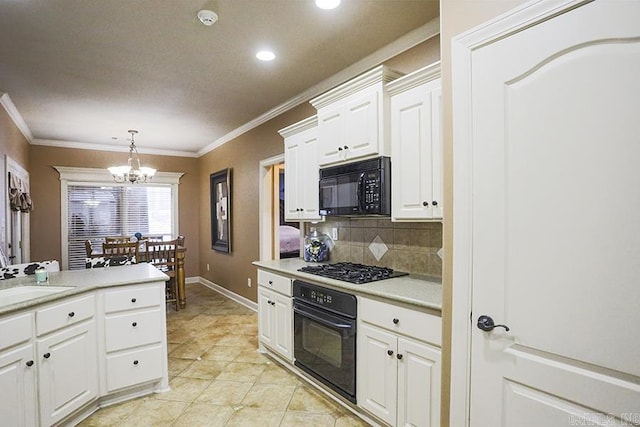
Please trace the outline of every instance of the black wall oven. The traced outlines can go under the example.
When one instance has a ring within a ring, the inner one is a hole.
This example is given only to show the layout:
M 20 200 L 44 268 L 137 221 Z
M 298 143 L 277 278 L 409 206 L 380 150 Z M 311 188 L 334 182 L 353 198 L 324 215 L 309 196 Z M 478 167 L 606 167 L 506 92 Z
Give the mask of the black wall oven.
M 294 336 L 294 351 L 295 365 L 322 382 L 352 402 L 356 404 L 356 321 L 357 305 L 356 296 L 296 280 L 293 283 Z

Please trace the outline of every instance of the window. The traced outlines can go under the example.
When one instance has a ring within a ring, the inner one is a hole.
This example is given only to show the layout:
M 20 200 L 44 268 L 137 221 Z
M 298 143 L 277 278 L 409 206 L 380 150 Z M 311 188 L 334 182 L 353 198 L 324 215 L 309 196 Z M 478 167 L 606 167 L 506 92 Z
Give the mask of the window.
M 85 240 L 91 240 L 95 248 L 100 248 L 105 236 L 127 235 L 132 236 L 138 232 L 144 235 L 161 235 L 168 239 L 174 238 L 178 233 L 178 207 L 177 203 L 178 179 L 182 174 L 158 173 L 150 184 L 116 184 L 111 181 L 108 172 L 96 169 L 56 167 L 61 177 L 62 262 L 63 268 L 78 269 L 85 267 Z

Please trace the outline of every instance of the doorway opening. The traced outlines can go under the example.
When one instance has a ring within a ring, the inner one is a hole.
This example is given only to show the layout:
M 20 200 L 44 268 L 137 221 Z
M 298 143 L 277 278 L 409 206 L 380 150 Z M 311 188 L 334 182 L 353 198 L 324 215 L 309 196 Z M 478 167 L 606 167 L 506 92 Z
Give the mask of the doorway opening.
M 301 227 L 299 222 L 285 222 L 284 206 L 285 184 L 285 175 L 284 154 L 260 161 L 260 205 L 259 209 L 260 215 L 259 229 L 260 233 L 260 260 L 268 260 L 295 257 L 300 257 Z

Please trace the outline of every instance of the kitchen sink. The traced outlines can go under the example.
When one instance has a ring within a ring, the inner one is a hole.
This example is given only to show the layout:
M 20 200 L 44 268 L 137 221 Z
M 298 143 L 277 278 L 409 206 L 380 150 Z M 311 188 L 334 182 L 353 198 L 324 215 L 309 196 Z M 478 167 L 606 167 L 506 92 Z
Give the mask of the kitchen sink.
M 19 286 L 6 289 L 0 290 L 0 306 L 4 306 L 26 301 L 37 298 L 71 289 L 71 287 L 41 286 Z

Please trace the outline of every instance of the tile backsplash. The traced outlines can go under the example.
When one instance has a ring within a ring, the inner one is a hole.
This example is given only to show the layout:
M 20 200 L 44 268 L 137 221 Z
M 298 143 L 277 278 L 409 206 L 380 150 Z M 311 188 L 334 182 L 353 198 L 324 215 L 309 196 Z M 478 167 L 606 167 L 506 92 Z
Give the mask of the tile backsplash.
M 400 223 L 392 222 L 388 219 L 369 219 L 329 218 L 325 222 L 310 225 L 319 231 L 331 236 L 334 228 L 338 230 L 338 238 L 330 254 L 331 262 L 351 262 L 388 267 L 398 270 L 412 273 L 438 277 L 442 277 L 442 261 L 437 252 L 442 246 L 442 223 Z

